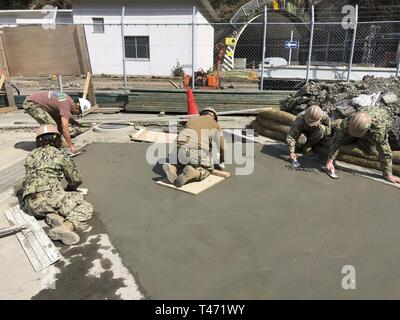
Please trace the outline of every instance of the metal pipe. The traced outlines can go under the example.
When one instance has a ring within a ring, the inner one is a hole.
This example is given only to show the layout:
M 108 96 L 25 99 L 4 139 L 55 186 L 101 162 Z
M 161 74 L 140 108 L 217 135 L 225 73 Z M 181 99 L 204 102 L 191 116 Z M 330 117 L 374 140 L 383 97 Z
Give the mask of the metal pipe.
M 264 28 L 263 33 L 263 47 L 262 51 L 261 68 L 260 87 L 261 92 L 263 89 L 264 91 L 264 81 L 265 63 L 264 63 L 266 48 L 266 37 L 267 19 L 267 7 L 265 4 L 264 9 L 264 20 L 263 24 Z
M 306 81 L 307 85 L 309 81 L 309 76 L 311 63 L 312 55 L 313 39 L 314 35 L 315 17 L 314 5 L 312 5 L 311 8 L 311 30 L 310 34 L 309 53 L 307 67 Z
M 194 92 L 195 88 L 195 58 L 196 60 L 195 51 L 195 24 L 196 8 L 197 7 L 193 6 L 192 19 L 192 89 Z
M 125 8 L 123 5 L 121 15 L 121 28 L 122 46 L 123 65 L 124 89 L 125 93 L 127 93 L 128 89 L 127 79 L 126 66 L 126 61 L 125 42 L 125 35 L 124 24 L 125 12 Z
M 357 33 L 358 17 L 358 5 L 355 6 L 355 11 L 353 36 L 351 52 L 350 56 L 349 67 L 348 71 L 347 82 L 351 81 L 350 80 L 352 69 L 353 60 L 355 47 L 356 37 Z

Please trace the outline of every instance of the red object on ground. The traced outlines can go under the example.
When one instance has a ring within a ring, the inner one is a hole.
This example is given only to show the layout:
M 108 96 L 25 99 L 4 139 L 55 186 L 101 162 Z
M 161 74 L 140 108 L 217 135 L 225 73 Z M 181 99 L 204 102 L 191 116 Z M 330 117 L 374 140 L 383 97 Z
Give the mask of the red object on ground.
M 198 110 L 194 97 L 192 89 L 188 88 L 187 91 L 187 102 L 188 110 L 187 114 L 190 115 L 195 115 L 199 113 Z

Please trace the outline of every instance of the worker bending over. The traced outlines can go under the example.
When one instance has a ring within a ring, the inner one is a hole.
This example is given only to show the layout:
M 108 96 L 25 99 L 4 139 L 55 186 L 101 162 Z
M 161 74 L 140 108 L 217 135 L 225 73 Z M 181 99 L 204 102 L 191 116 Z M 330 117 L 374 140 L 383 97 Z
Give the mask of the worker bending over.
M 72 141 L 69 126 L 70 122 L 78 124 L 71 116 L 74 115 L 79 115 L 84 111 L 89 110 L 91 106 L 88 100 L 79 98 L 74 101 L 71 97 L 64 93 L 53 91 L 41 91 L 28 96 L 23 105 L 25 111 L 41 125 L 48 124 L 52 124 L 57 126 L 59 131 L 64 137 L 66 142 L 73 153 L 75 153 L 77 149 Z
M 293 162 L 297 160 L 297 158 L 295 153 L 296 143 L 302 133 L 307 137 L 307 141 L 303 148 L 303 153 L 306 155 L 312 155 L 312 147 L 320 142 L 324 138 L 331 134 L 331 130 L 330 119 L 326 113 L 324 113 L 320 107 L 316 105 L 312 105 L 306 110 L 300 113 L 292 124 L 289 132 L 287 136 L 287 143 L 289 148 L 290 158 Z
M 216 165 L 221 169 L 224 169 L 224 139 L 222 131 L 218 121 L 217 112 L 211 108 L 205 108 L 200 114 L 200 116 L 196 116 L 189 119 L 184 129 L 178 134 L 177 143 L 177 165 L 167 163 L 163 165 L 163 169 L 166 174 L 169 181 L 177 187 L 181 187 L 189 182 L 197 181 L 201 181 L 208 177 L 214 169 L 212 150 L 213 146 L 218 147 L 219 161 Z
M 67 155 L 60 151 L 61 141 L 61 137 L 57 129 L 54 125 L 44 125 L 37 130 L 36 143 L 37 148 L 30 153 L 27 158 L 25 164 L 26 174 L 23 186 L 23 197 L 26 208 L 30 214 L 39 217 L 45 217 L 48 225 L 52 228 L 49 232 L 49 237 L 53 240 L 59 240 L 68 245 L 72 245 L 77 244 L 80 240 L 79 235 L 75 232 L 75 228 L 79 227 L 82 223 L 90 219 L 93 213 L 93 206 L 88 202 L 84 200 L 82 193 L 76 191 L 83 181 L 72 159 Z M 67 188 L 67 193 L 64 189 L 62 183 L 64 177 L 68 183 Z
M 335 171 L 333 162 L 336 158 L 339 152 L 341 146 L 357 142 L 363 150 L 369 154 L 374 154 L 377 150 L 383 176 L 387 180 L 393 183 L 400 183 L 400 179 L 392 175 L 392 153 L 388 139 L 388 133 L 390 126 L 390 121 L 389 114 L 383 109 L 375 107 L 368 107 L 360 110 L 345 119 L 337 129 L 333 135 L 328 155 L 328 160 L 325 167 L 328 171 Z

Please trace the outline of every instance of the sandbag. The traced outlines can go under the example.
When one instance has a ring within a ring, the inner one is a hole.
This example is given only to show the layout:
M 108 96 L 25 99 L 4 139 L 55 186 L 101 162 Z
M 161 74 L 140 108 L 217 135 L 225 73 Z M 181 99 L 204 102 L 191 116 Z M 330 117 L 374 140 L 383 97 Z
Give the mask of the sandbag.
M 291 125 L 292 123 L 296 118 L 296 116 L 290 113 L 276 109 L 268 108 L 266 108 L 261 111 L 258 116 L 259 117 L 276 121 L 286 125 Z
M 251 124 L 252 127 L 257 133 L 270 138 L 273 139 L 280 140 L 278 141 L 286 142 L 286 134 L 285 134 L 281 132 L 275 131 L 262 127 L 257 121 L 253 121 Z
M 340 147 L 340 152 L 345 154 L 354 156 L 362 158 L 373 161 L 378 161 L 379 163 L 378 155 L 371 155 L 365 154 L 365 152 L 356 145 L 354 144 L 349 144 L 351 145 L 347 145 Z M 400 151 L 393 151 L 392 154 L 392 163 L 395 164 L 399 164 L 400 166 Z M 331 144 L 330 140 L 326 141 L 325 140 L 322 144 L 324 147 L 329 148 Z
M 261 126 L 258 122 L 259 121 L 253 121 L 251 124 L 252 128 L 258 133 L 264 136 L 281 141 L 286 143 L 286 140 L 287 134 Z M 299 138 L 297 142 L 297 147 L 301 147 L 307 142 L 307 138 L 303 133 Z
M 376 161 L 374 161 L 362 158 L 340 152 L 338 155 L 337 160 L 368 168 L 371 168 L 379 171 L 381 170 L 380 166 L 380 162 Z M 327 148 L 323 146 L 318 146 L 313 149 L 317 152 L 326 156 L 328 155 L 328 148 Z M 393 174 L 400 176 L 400 165 L 394 165 L 392 166 Z
M 288 126 L 270 119 L 266 119 L 261 117 L 257 117 L 256 120 L 261 126 L 270 130 L 277 131 L 282 133 L 286 135 L 288 134 L 290 130 L 290 126 Z

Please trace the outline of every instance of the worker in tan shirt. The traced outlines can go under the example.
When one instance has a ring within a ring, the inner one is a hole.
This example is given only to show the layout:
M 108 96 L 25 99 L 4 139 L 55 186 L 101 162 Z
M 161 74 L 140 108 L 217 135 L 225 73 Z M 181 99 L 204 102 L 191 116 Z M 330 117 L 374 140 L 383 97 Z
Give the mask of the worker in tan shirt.
M 62 135 L 73 153 L 75 153 L 77 149 L 72 141 L 69 127 L 69 123 L 79 124 L 72 118 L 72 115 L 78 115 L 85 111 L 90 109 L 90 103 L 88 100 L 79 98 L 74 101 L 68 94 L 55 91 L 41 91 L 28 96 L 23 105 L 25 111 L 37 121 L 41 125 L 52 124 L 57 126 L 59 131 Z
M 211 108 L 205 108 L 199 115 L 189 119 L 184 129 L 179 134 L 177 140 L 177 164 L 167 163 L 163 165 L 163 169 L 166 174 L 169 181 L 177 187 L 181 187 L 188 182 L 197 181 L 201 181 L 208 177 L 214 169 L 214 165 L 212 157 L 212 147 L 215 146 L 218 148 L 219 158 L 219 163 L 215 163 L 220 169 L 224 169 L 224 140 L 222 131 L 218 121 L 218 117 L 216 111 Z

